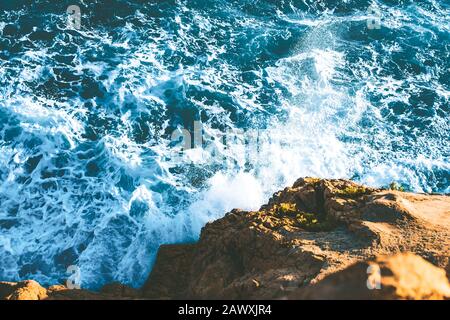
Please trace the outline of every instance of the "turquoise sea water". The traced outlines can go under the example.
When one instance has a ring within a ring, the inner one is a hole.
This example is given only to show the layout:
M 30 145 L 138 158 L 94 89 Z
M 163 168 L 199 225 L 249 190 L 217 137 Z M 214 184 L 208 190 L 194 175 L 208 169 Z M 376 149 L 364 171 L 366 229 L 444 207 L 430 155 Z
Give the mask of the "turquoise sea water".
M 253 210 L 265 202 L 272 193 L 303 176 L 352 179 L 373 186 L 386 186 L 393 180 L 416 192 L 450 192 L 450 109 L 450 1 L 364 1 L 358 0 L 336 1 L 291 0 L 129 1 L 84 0 L 77 3 L 81 11 L 80 29 L 68 26 L 66 10 L 73 1 L 0 1 L 0 280 L 36 279 L 43 284 L 55 284 L 67 278 L 66 270 L 71 264 L 80 268 L 82 287 L 95 288 L 113 280 L 136 286 L 142 285 L 151 269 L 159 244 L 196 240 L 202 226 L 235 207 Z M 193 143 L 182 159 L 175 156 L 179 146 L 173 138 L 173 132 L 193 132 L 201 122 L 203 142 Z

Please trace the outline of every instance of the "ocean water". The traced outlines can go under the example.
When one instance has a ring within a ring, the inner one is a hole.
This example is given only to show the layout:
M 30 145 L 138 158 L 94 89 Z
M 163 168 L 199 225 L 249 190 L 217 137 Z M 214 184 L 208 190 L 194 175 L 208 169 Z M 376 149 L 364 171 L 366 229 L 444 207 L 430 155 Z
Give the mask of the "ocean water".
M 373 186 L 385 186 L 394 181 L 413 191 L 450 193 L 450 1 L 438 0 L 404 1 L 229 0 L 105 1 L 0 0 L 0 280 L 35 279 L 45 285 L 63 282 L 69 265 L 79 268 L 82 287 L 95 289 L 108 282 L 117 281 L 137 287 L 145 282 L 160 244 L 196 241 L 202 226 L 233 208 L 256 209 L 274 192 L 303 176 L 352 179 Z M 67 6 L 77 4 L 81 12 L 80 27 L 68 24 Z M 179 136 L 192 133 L 191 148 L 183 151 Z

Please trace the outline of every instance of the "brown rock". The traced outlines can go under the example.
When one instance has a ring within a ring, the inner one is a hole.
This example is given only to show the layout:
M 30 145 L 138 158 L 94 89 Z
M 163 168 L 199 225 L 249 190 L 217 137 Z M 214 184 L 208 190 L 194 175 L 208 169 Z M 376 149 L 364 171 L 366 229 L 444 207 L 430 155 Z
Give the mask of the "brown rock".
M 310 284 L 320 282 L 323 278 L 346 268 L 356 262 L 370 259 L 377 255 L 393 254 L 410 251 L 448 270 L 450 241 L 449 232 L 450 200 L 448 196 L 423 195 L 387 190 L 372 189 L 347 180 L 326 180 L 311 178 L 303 178 L 296 181 L 293 186 L 278 192 L 257 213 L 234 210 L 221 219 L 208 224 L 203 228 L 199 242 L 194 244 L 162 246 L 153 270 L 143 290 L 144 297 L 155 298 L 192 298 L 269 299 L 285 297 Z M 391 298 L 410 297 L 398 294 Z M 411 297 L 420 297 L 415 290 Z M 413 263 L 409 268 L 415 268 Z
M 17 283 L 11 282 L 0 282 L 0 300 L 5 300 L 10 294 L 14 292 L 15 287 Z
M 100 291 L 100 293 L 113 296 L 113 297 L 122 298 L 127 299 L 125 298 L 135 299 L 140 298 L 141 294 L 140 290 L 135 289 L 117 282 L 113 282 L 102 287 Z
M 142 289 L 145 297 L 153 299 L 177 298 L 183 296 L 183 291 L 177 291 L 177 289 L 188 287 L 188 275 L 191 264 L 193 244 L 181 244 L 179 245 L 162 245 L 159 250 L 156 262 L 149 278 Z M 166 272 L 170 273 L 170 277 L 167 276 Z
M 136 297 L 127 296 L 125 297 L 120 294 L 116 295 L 112 293 L 95 292 L 87 290 L 81 289 L 69 289 L 63 286 L 58 286 L 58 288 L 51 291 L 49 290 L 48 300 L 112 300 L 131 299 L 135 299 Z
M 47 298 L 47 290 L 41 286 L 36 281 L 30 280 L 14 283 L 0 282 L 0 299 L 7 300 L 42 300 Z
M 69 289 L 63 285 L 55 285 L 51 286 L 47 289 L 43 288 L 40 284 L 32 280 L 27 280 L 18 283 L 10 282 L 0 282 L 0 300 L 107 300 L 130 299 L 136 299 L 141 298 L 140 291 L 117 283 L 112 283 L 103 287 L 100 292 L 96 292 L 80 289 Z
M 365 262 L 359 262 L 343 270 L 330 275 L 315 285 L 300 289 L 288 297 L 291 299 L 408 299 L 422 300 L 427 299 L 450 299 L 450 286 L 444 270 L 433 265 L 416 255 L 409 253 L 404 253 L 391 256 L 381 256 L 373 260 Z

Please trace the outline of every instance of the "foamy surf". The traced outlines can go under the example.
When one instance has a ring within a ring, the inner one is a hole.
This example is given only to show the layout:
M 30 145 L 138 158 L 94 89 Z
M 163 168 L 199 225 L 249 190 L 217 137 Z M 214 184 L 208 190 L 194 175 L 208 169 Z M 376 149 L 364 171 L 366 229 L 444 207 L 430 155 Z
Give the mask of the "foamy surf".
M 273 192 L 290 184 L 298 177 L 349 178 L 374 186 L 385 186 L 395 181 L 414 191 L 449 192 L 449 61 L 447 55 L 449 7 L 429 0 L 420 5 L 380 5 L 384 14 L 380 30 L 370 30 L 367 26 L 367 3 L 356 1 L 323 7 L 312 1 L 287 6 L 264 1 L 253 4 L 217 0 L 206 4 L 196 1 L 178 1 L 176 6 L 128 1 L 110 11 L 99 0 L 85 6 L 81 30 L 67 29 L 63 6 L 49 1 L 35 1 L 42 6 L 12 7 L 1 13 L 0 104 L 0 280 L 34 279 L 45 285 L 57 283 L 67 278 L 66 270 L 71 264 L 80 268 L 82 287 L 95 288 L 113 280 L 139 287 L 145 281 L 160 244 L 195 241 L 205 223 L 218 218 L 233 208 L 252 210 L 263 204 Z M 171 140 L 173 132 L 189 133 L 193 148 L 180 153 L 180 145 Z M 196 133 L 195 123 L 201 123 L 200 142 Z

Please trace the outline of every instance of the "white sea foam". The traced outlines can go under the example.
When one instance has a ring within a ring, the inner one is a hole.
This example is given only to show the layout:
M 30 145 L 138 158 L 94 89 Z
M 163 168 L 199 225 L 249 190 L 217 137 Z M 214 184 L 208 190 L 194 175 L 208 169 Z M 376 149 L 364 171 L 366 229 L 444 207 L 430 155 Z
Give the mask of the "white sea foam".
M 401 43 L 390 42 L 362 44 L 348 39 L 347 29 L 356 24 L 364 25 L 365 11 L 339 18 L 330 10 L 314 17 L 278 14 L 280 21 L 266 21 L 256 16 L 208 17 L 204 12 L 184 7 L 163 26 L 139 11 L 135 16 L 143 26 L 137 30 L 129 23 L 119 30 L 117 39 L 103 29 L 82 29 L 69 37 L 81 37 L 83 44 L 66 43 L 60 35 L 54 42 L 74 49 L 74 64 L 65 67 L 70 74 L 91 77 L 89 87 L 96 83 L 108 96 L 87 101 L 58 92 L 43 93 L 38 87 L 56 75 L 59 65 L 54 60 L 57 55 L 51 48 L 27 51 L 17 56 L 15 64 L 0 64 L 0 82 L 8 85 L 0 89 L 2 99 L 0 109 L 0 202 L 0 222 L 8 220 L 12 227 L 0 230 L 0 278 L 14 280 L 31 277 L 47 285 L 65 277 L 66 264 L 78 264 L 82 273 L 82 286 L 94 287 L 115 280 L 139 287 L 145 280 L 160 244 L 196 240 L 204 224 L 218 218 L 233 208 L 254 210 L 264 203 L 273 192 L 293 183 L 298 177 L 351 178 L 375 186 L 384 186 L 395 180 L 417 191 L 449 191 L 438 172 L 448 173 L 448 119 L 436 112 L 430 118 L 429 131 L 422 137 L 407 125 L 416 119 L 410 110 L 394 115 L 393 103 L 410 106 L 410 100 L 427 88 L 436 93 L 435 109 L 449 104 L 449 91 L 438 79 L 446 72 L 438 63 L 419 74 L 408 73 L 395 77 L 385 70 L 398 54 L 407 54 Z M 168 131 L 190 125 L 197 115 L 202 119 L 203 132 L 208 148 L 194 148 L 184 152 L 185 157 L 177 158 Z M 289 52 L 268 63 L 267 53 L 279 34 L 286 36 L 283 23 L 287 23 L 292 32 L 301 27 L 302 35 Z M 388 11 L 386 27 L 400 32 L 403 25 L 415 24 L 407 13 L 395 20 L 396 11 Z M 112 48 L 127 49 L 105 62 L 91 61 L 88 56 Z M 447 20 L 438 12 L 431 15 L 433 32 L 449 30 L 441 25 Z M 432 49 L 418 56 L 421 62 L 437 59 Z M 154 35 L 143 40 L 139 37 L 150 30 Z

